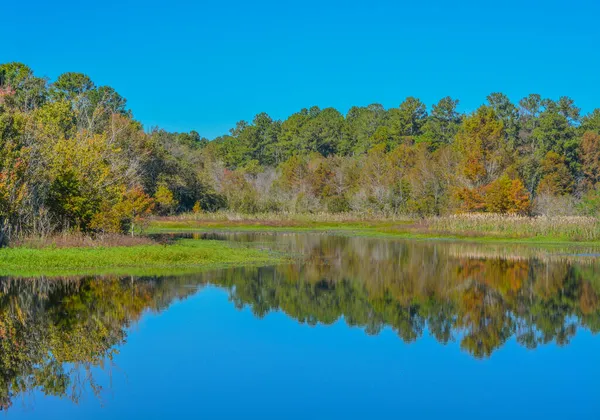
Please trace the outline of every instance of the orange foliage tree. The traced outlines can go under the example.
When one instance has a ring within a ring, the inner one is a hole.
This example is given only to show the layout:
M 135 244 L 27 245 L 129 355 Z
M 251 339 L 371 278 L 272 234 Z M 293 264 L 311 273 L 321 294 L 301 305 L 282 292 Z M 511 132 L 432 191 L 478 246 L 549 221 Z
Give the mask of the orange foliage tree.
M 462 202 L 462 209 L 469 212 L 488 212 L 506 214 L 518 214 L 522 215 L 530 213 L 531 203 L 530 196 L 520 179 L 511 179 L 506 175 L 503 176 L 489 184 L 479 188 L 474 189 L 464 188 L 457 190 L 457 196 Z
M 525 214 L 529 213 L 531 206 L 529 194 L 520 179 L 511 179 L 505 175 L 485 187 L 485 204 L 487 212 L 517 214 Z

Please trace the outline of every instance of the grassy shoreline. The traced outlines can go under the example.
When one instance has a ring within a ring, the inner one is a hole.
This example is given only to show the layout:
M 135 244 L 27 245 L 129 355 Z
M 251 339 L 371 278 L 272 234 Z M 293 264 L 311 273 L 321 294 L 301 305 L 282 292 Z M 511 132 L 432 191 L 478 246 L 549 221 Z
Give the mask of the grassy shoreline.
M 5 248 L 0 250 L 0 276 L 14 276 L 21 277 L 67 275 L 106 274 L 149 275 L 165 273 L 198 271 L 211 268 L 217 268 L 238 265 L 270 265 L 283 261 L 285 257 L 274 252 L 250 247 L 237 246 L 221 241 L 199 241 L 182 239 L 166 245 L 158 244 L 104 247 L 76 247 L 56 248 L 52 247 L 36 248 L 25 247 Z
M 223 218 L 219 219 L 213 216 L 206 218 L 185 216 L 153 219 L 146 232 L 151 234 L 170 233 L 198 233 L 215 231 L 238 232 L 323 232 L 360 236 L 387 237 L 421 240 L 440 240 L 532 244 L 541 245 L 548 244 L 600 246 L 600 222 L 590 218 L 556 218 L 486 217 L 452 217 L 421 220 L 342 220 L 321 220 L 302 218 L 267 219 L 247 217 Z
M 233 218 L 225 218 L 221 215 L 183 216 L 153 219 L 145 233 L 150 234 L 173 233 L 232 232 L 319 232 L 339 235 L 480 243 L 521 244 L 548 247 L 559 246 L 600 248 L 600 226 L 596 219 L 546 219 L 491 217 L 457 217 L 417 220 L 354 219 L 350 217 L 327 216 L 323 218 L 297 217 L 268 217 L 260 218 L 237 215 Z M 0 249 L 0 276 L 26 277 L 99 274 L 154 275 L 177 272 L 196 272 L 208 269 L 229 266 L 273 265 L 289 260 L 290 256 L 279 254 L 272 250 L 223 241 L 182 239 L 163 244 L 155 242 L 148 237 L 126 238 L 122 236 L 94 239 L 66 235 L 49 240 L 34 239 L 11 248 Z

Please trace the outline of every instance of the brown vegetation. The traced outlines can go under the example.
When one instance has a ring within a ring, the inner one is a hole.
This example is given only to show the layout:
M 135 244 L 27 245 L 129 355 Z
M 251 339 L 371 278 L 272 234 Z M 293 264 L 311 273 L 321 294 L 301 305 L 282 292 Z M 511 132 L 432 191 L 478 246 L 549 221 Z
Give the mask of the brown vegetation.
M 11 246 L 17 247 L 40 248 L 45 248 L 49 247 L 58 248 L 67 248 L 82 247 L 86 248 L 107 247 L 115 247 L 147 245 L 156 243 L 151 238 L 144 236 L 136 236 L 117 234 L 101 234 L 92 236 L 74 232 L 72 233 L 65 233 L 42 237 L 37 236 L 33 237 L 25 237 L 14 242 Z

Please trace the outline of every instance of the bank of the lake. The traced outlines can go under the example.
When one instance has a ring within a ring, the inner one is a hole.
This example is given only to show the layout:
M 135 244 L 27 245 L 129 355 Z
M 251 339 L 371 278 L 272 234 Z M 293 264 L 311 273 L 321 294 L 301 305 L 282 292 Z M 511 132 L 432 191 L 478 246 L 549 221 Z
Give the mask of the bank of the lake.
M 26 277 L 43 275 L 47 276 L 60 275 L 113 274 L 150 275 L 155 274 L 192 271 L 229 266 L 274 264 L 282 261 L 285 257 L 268 250 L 234 244 L 223 241 L 181 239 L 165 244 L 149 244 L 128 246 L 98 247 L 74 247 L 58 248 L 49 246 L 41 248 L 20 247 L 0 249 L 0 275 L 6 275 Z
M 68 237 L 58 247 L 47 241 L 39 247 L 34 240 L 21 246 L 0 249 L 0 275 L 25 276 L 47 275 L 116 274 L 149 275 L 167 272 L 187 272 L 224 266 L 260 265 L 275 264 L 287 258 L 270 250 L 222 241 L 180 239 L 163 243 L 152 242 L 147 235 L 171 233 L 238 232 L 318 232 L 340 235 L 422 240 L 443 240 L 486 243 L 529 244 L 547 247 L 600 247 L 600 225 L 596 218 L 535 218 L 487 216 L 464 216 L 415 220 L 363 219 L 335 215 L 307 216 L 264 215 L 256 216 L 210 214 L 155 218 L 151 220 L 143 235 L 136 240 L 128 240 L 128 245 L 122 245 L 124 237 L 116 237 L 109 241 L 89 244 L 80 237 Z
M 494 216 L 481 217 L 477 216 L 456 216 L 440 218 L 388 220 L 382 219 L 360 220 L 311 217 L 269 218 L 237 215 L 233 218 L 209 216 L 192 217 L 188 216 L 155 218 L 150 223 L 147 232 L 155 234 L 162 233 L 186 233 L 218 231 L 228 231 L 251 232 L 257 231 L 272 232 L 324 232 L 362 236 L 393 237 L 406 239 L 429 240 L 435 239 L 477 242 L 493 242 L 545 244 L 600 246 L 600 222 L 597 218 L 574 217 L 545 218 Z

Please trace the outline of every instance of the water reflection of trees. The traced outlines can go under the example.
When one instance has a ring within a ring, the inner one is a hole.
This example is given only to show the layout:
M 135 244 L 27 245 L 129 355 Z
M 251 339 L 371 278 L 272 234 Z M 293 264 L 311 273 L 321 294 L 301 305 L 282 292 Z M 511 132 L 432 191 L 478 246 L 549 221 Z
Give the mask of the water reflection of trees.
M 85 388 L 89 387 L 98 396 L 102 388 L 94 379 L 93 368 L 102 368 L 111 364 L 117 346 L 125 341 L 127 327 L 137 320 L 145 309 L 159 310 L 174 299 L 192 291 L 172 287 L 162 280 L 155 279 L 109 278 L 97 278 L 90 277 L 79 279 L 0 279 L 0 410 L 11 406 L 15 397 L 37 388 L 47 395 L 68 398 L 76 402 Z
M 459 339 L 462 348 L 476 357 L 486 357 L 514 336 L 519 343 L 529 348 L 548 343 L 567 344 L 579 325 L 597 333 L 600 329 L 600 265 L 590 258 L 579 259 L 544 250 L 526 249 L 531 254 L 526 258 L 505 246 L 450 244 L 431 242 L 416 242 L 314 235 L 283 235 L 275 238 L 279 246 L 304 253 L 304 262 L 284 267 L 231 270 L 225 273 L 210 274 L 210 281 L 229 287 L 232 291 L 232 298 L 238 307 L 250 305 L 255 315 L 262 316 L 272 310 L 281 310 L 300 321 L 310 323 L 333 323 L 342 316 L 349 325 L 363 326 L 368 334 L 376 334 L 387 326 L 393 328 L 404 341 L 410 342 L 420 338 L 426 328 L 441 343 Z
M 512 337 L 528 348 L 552 342 L 565 345 L 581 326 L 595 332 L 600 331 L 600 265 L 595 262 L 537 256 L 512 258 L 503 251 L 497 255 L 490 251 L 467 249 L 463 256 L 456 245 L 425 242 L 408 242 L 308 235 L 280 235 L 269 245 L 302 253 L 305 258 L 298 263 L 276 267 L 230 269 L 187 276 L 152 278 L 89 277 L 77 279 L 0 279 L 0 405 L 8 408 L 16 396 L 33 389 L 77 401 L 84 386 L 99 394 L 101 389 L 91 373 L 98 367 L 109 366 L 118 346 L 125 342 L 128 327 L 137 321 L 145 310 L 160 311 L 174 301 L 195 292 L 195 286 L 211 283 L 227 289 L 236 308 L 249 306 L 258 318 L 277 309 L 300 321 L 311 325 L 333 323 L 342 318 L 350 325 L 363 327 L 368 334 L 376 334 L 389 326 L 406 342 L 416 341 L 427 331 L 441 343 L 457 340 L 464 350 L 476 357 L 487 357 Z

